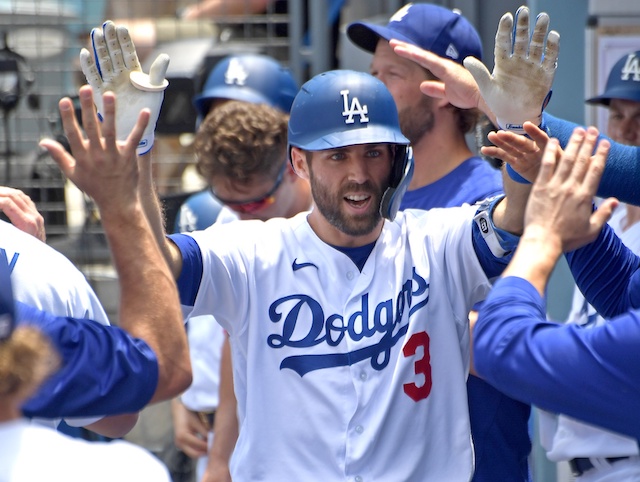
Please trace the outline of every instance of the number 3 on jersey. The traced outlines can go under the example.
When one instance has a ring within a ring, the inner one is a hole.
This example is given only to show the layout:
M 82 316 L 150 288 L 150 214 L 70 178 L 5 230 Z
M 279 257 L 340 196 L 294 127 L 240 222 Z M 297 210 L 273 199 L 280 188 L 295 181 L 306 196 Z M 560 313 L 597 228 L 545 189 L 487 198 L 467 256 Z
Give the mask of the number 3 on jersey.
M 423 347 L 423 354 L 421 358 L 417 359 L 414 363 L 414 367 L 415 375 L 424 375 L 424 383 L 419 386 L 412 382 L 403 385 L 404 391 L 410 398 L 417 402 L 428 397 L 431 391 L 432 383 L 429 347 L 430 340 L 427 333 L 423 331 L 413 334 L 403 348 L 403 355 L 406 357 L 413 357 L 416 353 L 419 346 Z

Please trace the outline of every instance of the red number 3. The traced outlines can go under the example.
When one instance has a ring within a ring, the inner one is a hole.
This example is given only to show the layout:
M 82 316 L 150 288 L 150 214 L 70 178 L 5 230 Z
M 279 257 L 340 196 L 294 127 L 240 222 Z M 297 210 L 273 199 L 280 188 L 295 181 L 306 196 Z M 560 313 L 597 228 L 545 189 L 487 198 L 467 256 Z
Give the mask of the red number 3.
M 414 362 L 414 369 L 416 374 L 422 374 L 426 380 L 420 387 L 414 383 L 407 383 L 403 385 L 404 391 L 410 398 L 417 402 L 428 397 L 432 387 L 432 383 L 430 359 L 429 346 L 430 340 L 428 335 L 425 331 L 413 334 L 403 348 L 403 353 L 405 357 L 415 356 L 418 347 L 423 346 L 423 356 Z

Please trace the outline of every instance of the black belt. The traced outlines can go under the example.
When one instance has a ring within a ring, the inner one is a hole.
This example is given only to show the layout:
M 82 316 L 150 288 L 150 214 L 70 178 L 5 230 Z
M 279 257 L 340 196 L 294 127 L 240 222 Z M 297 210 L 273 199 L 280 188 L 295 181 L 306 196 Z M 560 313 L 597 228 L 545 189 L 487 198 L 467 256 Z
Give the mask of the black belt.
M 589 458 L 573 458 L 569 462 L 572 472 L 575 477 L 579 477 L 589 470 L 595 468 L 595 467 Z M 612 463 L 630 458 L 628 455 L 623 457 L 608 457 L 604 458 L 607 462 Z
M 214 426 L 215 415 L 215 411 L 213 412 L 205 412 L 189 410 L 193 413 L 198 417 L 202 424 L 206 427 L 208 431 L 212 431 Z

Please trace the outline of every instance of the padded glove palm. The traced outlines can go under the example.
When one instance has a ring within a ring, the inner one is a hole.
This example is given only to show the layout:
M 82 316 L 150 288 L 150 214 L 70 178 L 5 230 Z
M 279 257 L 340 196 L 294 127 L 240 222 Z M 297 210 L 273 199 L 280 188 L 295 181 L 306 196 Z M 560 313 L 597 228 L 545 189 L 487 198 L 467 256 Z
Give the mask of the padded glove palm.
M 530 121 L 537 125 L 541 124 L 542 113 L 551 96 L 551 87 L 555 74 L 559 49 L 559 34 L 554 31 L 548 32 L 549 18 L 546 13 L 541 13 L 536 19 L 532 35 L 529 37 L 529 11 L 527 7 L 520 7 L 515 14 L 515 29 L 512 13 L 507 13 L 500 19 L 495 42 L 495 63 L 493 73 L 489 74 L 487 68 L 477 58 L 467 57 L 464 61 L 464 65 L 473 76 L 486 103 L 496 117 L 500 128 L 524 134 L 522 126 L 525 121 Z
M 103 110 L 102 96 L 105 91 L 112 91 L 117 95 L 116 134 L 119 140 L 125 140 L 136 123 L 139 112 L 144 108 L 150 108 L 151 118 L 137 149 L 139 155 L 145 154 L 151 150 L 154 140 L 154 132 L 168 82 L 165 77 L 169 62 L 169 55 L 161 54 L 156 58 L 151 66 L 148 74 L 143 74 L 133 42 L 126 28 L 107 20 L 101 28 L 94 28 L 91 33 L 93 55 L 86 49 L 82 49 L 80 57 L 81 68 L 94 94 L 94 100 L 100 119 Z

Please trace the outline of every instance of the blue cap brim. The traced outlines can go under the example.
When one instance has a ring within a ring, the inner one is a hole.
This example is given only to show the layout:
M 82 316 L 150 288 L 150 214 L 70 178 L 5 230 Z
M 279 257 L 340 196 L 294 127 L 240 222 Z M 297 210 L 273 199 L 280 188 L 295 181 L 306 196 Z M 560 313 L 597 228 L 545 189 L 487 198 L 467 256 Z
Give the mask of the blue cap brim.
M 585 101 L 587 104 L 609 106 L 612 99 L 616 99 L 627 100 L 636 102 L 640 102 L 640 89 L 630 89 L 624 85 L 619 87 L 610 89 L 601 95 L 590 98 Z
M 378 42 L 381 38 L 387 40 L 396 39 L 414 45 L 418 45 L 415 41 L 406 36 L 401 34 L 396 31 L 386 27 L 365 22 L 354 22 L 347 27 L 347 35 L 352 42 L 359 47 L 371 53 L 374 53 Z

